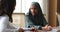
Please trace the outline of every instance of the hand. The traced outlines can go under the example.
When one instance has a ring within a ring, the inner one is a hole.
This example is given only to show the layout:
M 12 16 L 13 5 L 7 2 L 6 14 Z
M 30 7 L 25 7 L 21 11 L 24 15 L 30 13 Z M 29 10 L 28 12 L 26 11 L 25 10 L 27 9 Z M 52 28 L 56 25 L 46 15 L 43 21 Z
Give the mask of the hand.
M 38 32 L 38 29 L 34 27 L 32 27 L 31 30 L 33 32 Z
M 44 27 L 42 27 L 42 30 L 47 30 L 48 31 L 52 30 L 52 27 L 47 25 Z
M 22 32 L 23 32 L 25 31 L 21 28 L 17 31 Z
M 41 28 L 43 29 L 41 30 L 45 30 L 46 31 L 48 27 L 48 25 L 45 26 Z
M 50 26 L 49 25 L 47 29 L 48 31 L 52 30 L 52 27 Z

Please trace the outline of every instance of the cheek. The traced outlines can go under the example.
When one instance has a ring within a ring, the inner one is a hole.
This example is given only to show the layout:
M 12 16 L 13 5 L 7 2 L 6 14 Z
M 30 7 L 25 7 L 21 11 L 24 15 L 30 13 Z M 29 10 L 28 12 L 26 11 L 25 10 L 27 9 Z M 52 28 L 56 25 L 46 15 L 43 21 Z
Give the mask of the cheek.
M 31 9 L 32 14 L 33 12 L 35 11 Z
M 36 10 L 32 10 L 31 8 L 31 12 L 34 13 L 38 13 L 38 11 Z

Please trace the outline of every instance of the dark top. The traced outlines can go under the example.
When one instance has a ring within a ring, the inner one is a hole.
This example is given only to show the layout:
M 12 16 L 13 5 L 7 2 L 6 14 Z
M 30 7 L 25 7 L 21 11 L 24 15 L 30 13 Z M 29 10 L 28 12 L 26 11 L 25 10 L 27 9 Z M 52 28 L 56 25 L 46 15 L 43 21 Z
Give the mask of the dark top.
M 35 15 L 30 17 L 29 15 L 26 15 L 26 27 L 29 28 L 34 26 L 35 27 L 39 29 L 39 30 L 43 29 L 41 28 L 48 24 L 45 18 L 42 16 Z

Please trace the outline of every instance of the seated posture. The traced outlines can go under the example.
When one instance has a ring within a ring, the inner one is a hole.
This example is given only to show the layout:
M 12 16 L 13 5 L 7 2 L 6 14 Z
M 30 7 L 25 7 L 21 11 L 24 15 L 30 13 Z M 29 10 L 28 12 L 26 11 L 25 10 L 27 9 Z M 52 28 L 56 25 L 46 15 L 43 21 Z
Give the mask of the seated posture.
M 26 23 L 26 27 L 29 28 L 42 30 L 51 30 L 52 28 L 52 27 L 48 25 L 47 21 L 45 19 L 40 6 L 38 2 L 32 2 L 31 6 L 30 7 L 29 11 L 26 15 L 26 21 L 27 19 Z
M 0 0 L 0 32 L 9 32 L 10 30 L 14 31 L 14 30 L 18 32 L 21 30 L 22 31 L 24 29 L 20 28 L 22 29 L 14 27 L 11 23 L 13 22 L 12 19 L 12 14 L 15 8 L 16 2 L 16 0 Z

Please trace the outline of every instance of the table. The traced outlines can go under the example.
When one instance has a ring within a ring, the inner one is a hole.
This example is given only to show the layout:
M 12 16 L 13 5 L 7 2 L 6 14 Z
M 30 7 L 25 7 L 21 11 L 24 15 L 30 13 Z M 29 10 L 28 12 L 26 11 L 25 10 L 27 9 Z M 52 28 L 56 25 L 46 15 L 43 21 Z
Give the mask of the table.
M 52 27 L 54 28 L 50 31 L 46 31 L 38 30 L 38 32 L 60 32 L 60 26 L 58 27 Z M 19 32 L 15 29 L 11 30 L 9 30 L 6 32 Z M 25 31 L 23 32 L 33 32 L 29 30 L 27 30 L 30 29 L 31 28 L 29 28 L 27 29 L 25 29 Z M 13 30 L 14 30 L 15 31 L 13 31 Z
M 37 32 L 60 32 L 60 30 L 55 29 L 51 31 L 44 31 L 40 30 Z M 31 31 L 24 31 L 27 32 L 33 32 Z
M 52 27 L 54 28 L 50 31 L 46 31 L 38 30 L 38 32 L 60 32 L 60 26 L 58 27 Z M 33 32 L 31 31 L 24 31 L 27 32 Z

